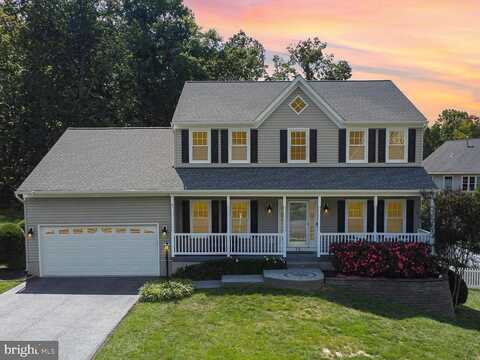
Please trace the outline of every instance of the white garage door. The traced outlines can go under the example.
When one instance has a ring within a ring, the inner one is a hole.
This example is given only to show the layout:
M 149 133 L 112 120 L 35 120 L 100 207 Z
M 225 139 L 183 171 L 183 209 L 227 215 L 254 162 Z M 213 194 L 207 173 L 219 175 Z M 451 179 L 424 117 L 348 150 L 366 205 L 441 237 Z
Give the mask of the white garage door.
M 137 225 L 112 225 L 40 226 L 40 250 L 41 276 L 47 277 L 58 276 L 158 276 L 160 271 L 159 256 L 159 241 L 158 226 L 154 224 L 146 225 L 141 224 Z

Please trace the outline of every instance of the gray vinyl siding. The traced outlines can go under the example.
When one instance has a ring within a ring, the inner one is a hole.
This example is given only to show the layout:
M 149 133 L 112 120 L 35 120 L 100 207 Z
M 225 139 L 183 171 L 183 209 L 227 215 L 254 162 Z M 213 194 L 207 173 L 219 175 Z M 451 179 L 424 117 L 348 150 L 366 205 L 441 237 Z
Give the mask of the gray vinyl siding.
M 463 177 L 466 176 L 473 176 L 477 177 L 477 189 L 480 185 L 480 175 L 478 174 L 467 174 L 453 175 L 446 174 L 442 175 L 432 175 L 432 179 L 435 184 L 439 189 L 443 190 L 445 189 L 444 184 L 444 177 L 447 176 L 452 176 L 452 190 L 462 190 L 463 181 Z
M 423 128 L 417 128 L 416 141 L 416 160 L 414 164 L 408 163 L 338 163 L 338 126 L 321 110 L 315 104 L 301 89 L 297 89 L 258 127 L 258 164 L 226 164 L 221 162 L 213 164 L 182 164 L 181 129 L 175 129 L 174 143 L 175 149 L 175 166 L 195 166 L 199 167 L 212 166 L 233 166 L 237 167 L 250 166 L 364 166 L 405 166 L 420 165 L 423 160 Z M 317 162 L 304 164 L 286 164 L 280 163 L 280 130 L 290 128 L 317 128 Z M 298 116 L 290 107 L 289 103 L 299 94 L 309 106 Z M 220 133 L 219 135 L 219 160 L 221 150 Z
M 154 223 L 159 225 L 160 231 L 164 225 L 170 230 L 170 200 L 166 197 L 141 197 L 137 198 L 131 197 L 123 198 L 68 198 L 56 199 L 26 198 L 25 203 L 26 228 L 33 228 L 34 234 L 32 239 L 26 241 L 27 271 L 34 275 L 39 275 L 39 260 L 38 225 L 88 224 Z M 165 274 L 164 258 L 161 256 L 161 274 Z

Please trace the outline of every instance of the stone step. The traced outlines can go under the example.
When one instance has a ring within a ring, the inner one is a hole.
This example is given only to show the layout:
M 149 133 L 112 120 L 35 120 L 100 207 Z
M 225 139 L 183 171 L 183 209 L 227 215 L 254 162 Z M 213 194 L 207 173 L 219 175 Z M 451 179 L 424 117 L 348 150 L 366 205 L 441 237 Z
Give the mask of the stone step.
M 229 286 L 234 286 L 255 285 L 260 285 L 264 283 L 264 279 L 262 275 L 223 275 L 221 280 L 222 286 L 228 287 Z
M 318 268 L 289 268 L 288 269 L 270 270 L 264 270 L 264 277 L 265 285 L 276 288 L 298 289 L 305 290 L 318 290 L 324 286 L 324 274 L 322 270 Z
M 287 261 L 287 264 L 288 268 L 317 268 L 326 271 L 330 271 L 334 270 L 332 263 L 329 261 Z

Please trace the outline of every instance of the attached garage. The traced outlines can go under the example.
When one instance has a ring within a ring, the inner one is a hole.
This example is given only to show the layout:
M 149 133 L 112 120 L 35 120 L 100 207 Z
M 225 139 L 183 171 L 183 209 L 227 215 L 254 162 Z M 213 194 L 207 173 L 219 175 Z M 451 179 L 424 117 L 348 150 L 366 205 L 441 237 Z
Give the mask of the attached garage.
M 68 276 L 160 276 L 160 257 L 159 228 L 158 224 L 86 224 L 82 225 L 38 225 L 40 256 L 40 276 L 45 277 Z

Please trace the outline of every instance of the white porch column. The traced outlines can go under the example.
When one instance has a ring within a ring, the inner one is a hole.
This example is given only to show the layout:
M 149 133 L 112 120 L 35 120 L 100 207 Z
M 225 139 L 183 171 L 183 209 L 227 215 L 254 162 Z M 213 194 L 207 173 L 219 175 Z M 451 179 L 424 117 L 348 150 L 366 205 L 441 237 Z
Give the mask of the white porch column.
M 174 257 L 175 255 L 175 210 L 174 197 L 172 194 L 170 197 L 171 222 L 171 227 L 170 231 L 171 237 L 171 247 L 172 251 L 171 252 L 171 256 Z
M 374 238 L 376 243 L 378 241 L 377 224 L 378 219 L 377 218 L 378 199 L 378 198 L 379 197 L 375 195 L 374 198 Z
M 283 255 L 286 259 L 287 253 L 287 211 L 286 196 L 283 196 L 282 202 L 283 210 L 283 240 L 284 246 L 283 251 Z
M 321 212 L 322 208 L 321 207 L 322 198 L 323 197 L 319 196 L 317 198 L 317 257 L 320 257 L 320 250 L 321 232 Z
M 230 257 L 231 247 L 231 207 L 230 196 L 227 196 L 226 200 L 227 212 L 227 256 Z
M 435 207 L 434 194 L 432 194 L 430 198 L 430 215 L 431 229 L 430 231 L 432 239 L 432 243 L 431 243 L 433 251 L 434 251 L 435 235 Z

